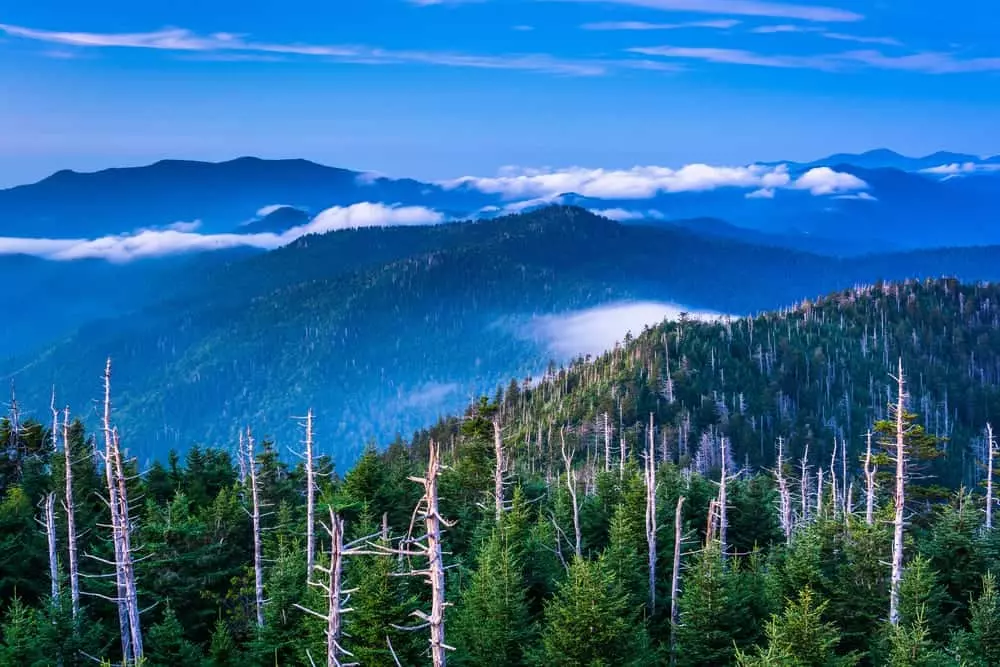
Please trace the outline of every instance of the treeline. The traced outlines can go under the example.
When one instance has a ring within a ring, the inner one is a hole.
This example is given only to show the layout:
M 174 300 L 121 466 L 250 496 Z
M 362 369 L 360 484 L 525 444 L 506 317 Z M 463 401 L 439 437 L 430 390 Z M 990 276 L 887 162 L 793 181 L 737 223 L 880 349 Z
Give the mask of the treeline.
M 109 364 L 98 428 L 90 431 L 53 397 L 50 420 L 25 420 L 16 401 L 0 424 L 0 665 L 84 665 L 102 662 L 155 665 L 567 665 L 1000 665 L 1000 597 L 994 577 L 1000 561 L 993 486 L 996 444 L 988 423 L 999 408 L 998 288 L 938 281 L 859 288 L 785 312 L 732 321 L 664 323 L 600 357 L 549 370 L 541 384 L 515 382 L 456 416 L 378 450 L 371 444 L 349 471 L 336 469 L 325 435 L 307 410 L 299 442 L 276 443 L 244 429 L 230 451 L 196 447 L 140 468 L 117 429 Z
M 459 429 L 420 434 L 409 447 L 399 440 L 380 454 L 370 447 L 352 470 L 340 477 L 329 459 L 315 455 L 319 440 L 306 419 L 302 461 L 291 467 L 272 444 L 245 433 L 236 454 L 196 448 L 139 472 L 127 458 L 111 420 L 95 438 L 57 409 L 50 426 L 8 418 L 1 425 L 3 502 L 0 508 L 0 595 L 4 601 L 0 665 L 85 665 L 97 660 L 153 665 L 444 665 L 725 665 L 994 665 L 1000 658 L 1000 596 L 993 573 L 1000 564 L 1000 539 L 992 524 L 991 486 L 931 503 L 921 471 L 941 450 L 939 439 L 923 430 L 905 406 L 905 384 L 893 405 L 873 429 L 873 454 L 848 466 L 845 453 L 822 467 L 784 457 L 774 470 L 754 472 L 734 463 L 723 437 L 717 466 L 707 476 L 660 454 L 655 436 L 633 449 L 588 461 L 588 438 L 570 424 L 559 424 L 551 457 L 559 464 L 532 474 L 506 436 L 513 419 L 509 402 L 482 400 L 467 412 Z M 899 486 L 894 455 L 906 457 Z M 79 554 L 70 568 L 70 542 Z

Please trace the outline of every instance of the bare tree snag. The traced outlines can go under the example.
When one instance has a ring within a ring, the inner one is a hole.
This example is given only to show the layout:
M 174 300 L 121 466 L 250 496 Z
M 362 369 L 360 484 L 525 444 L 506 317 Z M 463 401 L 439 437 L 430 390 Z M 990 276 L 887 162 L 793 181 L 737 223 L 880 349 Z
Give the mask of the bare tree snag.
M 832 499 L 833 517 L 837 517 L 840 507 L 838 490 L 837 475 L 836 473 L 837 465 L 838 442 L 835 436 L 833 450 L 831 458 L 830 473 L 830 478 Z
M 604 429 L 604 438 L 605 460 L 605 472 L 610 472 L 611 468 L 611 433 L 609 423 L 609 416 L 607 412 L 603 413 Z
M 495 520 L 499 526 L 505 506 L 504 496 L 505 476 L 507 467 L 502 435 L 501 416 L 498 410 L 492 417 L 495 461 L 493 474 L 494 478 L 494 498 Z
M 654 614 L 656 609 L 656 576 L 657 542 L 656 491 L 656 473 L 653 413 L 650 413 L 650 420 L 647 450 L 645 460 L 645 477 L 646 499 L 645 526 L 648 551 L 648 577 L 650 614 Z
M 119 531 L 121 543 L 123 577 L 126 595 L 126 608 L 128 613 L 134 661 L 138 664 L 143 660 L 143 644 L 140 621 L 140 612 L 135 574 L 133 552 L 131 544 L 131 521 L 125 475 L 118 433 L 114 430 L 113 437 L 116 480 L 118 487 L 118 500 L 120 505 L 119 518 L 121 522 Z
M 906 393 L 902 362 L 900 357 L 898 366 L 897 385 L 897 403 L 892 411 L 896 426 L 895 441 L 895 459 L 896 465 L 895 482 L 892 560 L 890 586 L 890 603 L 889 620 L 892 625 L 898 626 L 900 618 L 899 606 L 900 596 L 900 588 L 903 572 L 903 536 L 904 520 L 906 459 L 904 426 Z
M 110 417 L 111 413 L 110 385 L 111 375 L 111 358 L 107 359 L 104 377 L 104 404 L 102 425 L 105 445 L 103 456 L 105 467 L 105 474 L 108 491 L 108 503 L 110 512 L 114 555 L 114 562 L 117 596 L 115 600 L 117 604 L 123 657 L 123 665 L 128 665 L 133 659 L 133 649 L 131 638 L 130 617 L 127 606 L 127 594 L 124 578 L 125 574 L 123 565 L 124 559 L 120 537 L 122 522 L 120 514 L 121 508 L 118 497 L 118 486 L 115 479 L 115 446 Z
M 780 521 L 787 545 L 791 540 L 792 528 L 791 505 L 791 497 L 787 482 L 784 475 L 783 438 L 778 437 L 778 448 L 777 461 L 775 473 L 778 486 L 779 494 Z
M 307 412 L 305 427 L 305 463 L 306 485 L 306 531 L 307 543 L 306 547 L 307 563 L 307 582 L 311 576 L 315 565 L 316 542 L 315 537 L 315 498 L 316 486 L 313 447 L 313 412 L 311 408 Z
M 720 552 L 722 560 L 726 561 L 728 548 L 727 541 L 727 530 L 728 526 L 727 509 L 727 484 L 728 480 L 727 461 L 728 457 L 727 446 L 727 437 L 720 438 L 721 456 L 721 472 L 718 499 L 719 532 Z
M 810 475 L 808 471 L 808 444 L 807 442 L 800 463 L 800 490 L 801 512 L 801 523 L 807 523 L 809 516 L 808 506 L 809 484 L 809 479 Z
M 817 472 L 817 485 L 815 501 L 815 514 L 818 519 L 823 515 L 823 488 L 824 470 L 821 466 Z
M 582 558 L 582 543 L 578 500 L 576 487 L 577 485 L 577 475 L 572 466 L 572 462 L 574 451 L 571 449 L 567 449 L 565 438 L 565 427 L 561 427 L 560 431 L 561 451 L 566 473 L 566 482 L 572 505 L 572 514 L 574 529 L 574 553 L 577 558 Z
M 75 515 L 75 503 L 73 489 L 72 457 L 69 433 L 69 407 L 64 409 L 62 425 L 62 435 L 65 464 L 65 493 L 63 505 L 67 519 L 67 541 L 72 608 L 74 619 L 79 615 L 80 598 L 79 572 Z
M 685 496 L 679 496 L 675 511 L 675 525 L 673 563 L 671 581 L 671 610 L 670 614 L 671 624 L 670 644 L 671 664 L 676 664 L 676 630 L 679 624 L 679 615 L 680 569 L 680 563 L 682 539 L 682 507 L 685 500 Z
M 55 511 L 55 492 L 49 492 L 45 498 L 45 513 L 44 524 L 47 540 L 52 605 L 58 606 L 60 593 L 59 580 Z
M 871 526 L 874 522 L 874 506 L 876 466 L 872 459 L 872 434 L 870 430 L 866 433 L 866 450 L 864 471 L 866 483 L 866 507 L 865 520 L 867 525 Z
M 330 524 L 324 527 L 331 541 L 330 561 L 328 567 L 314 565 L 315 570 L 326 575 L 326 582 L 313 581 L 310 574 L 309 584 L 320 587 L 326 594 L 327 608 L 326 613 L 320 613 L 298 604 L 293 605 L 303 611 L 326 621 L 326 645 L 327 667 L 353 667 L 360 663 L 342 661 L 343 656 L 354 657 L 351 653 L 341 645 L 343 615 L 353 610 L 343 605 L 348 604 L 352 590 L 344 590 L 342 586 L 343 562 L 344 557 L 364 554 L 377 555 L 384 555 L 379 552 L 360 549 L 356 546 L 377 536 L 378 534 L 361 538 L 349 544 L 344 544 L 344 520 L 330 508 L 329 512 Z
M 251 501 L 252 507 L 251 511 L 255 582 L 255 597 L 256 617 L 258 628 L 263 628 L 265 623 L 264 612 L 264 587 L 262 545 L 262 534 L 258 476 L 258 467 L 256 459 L 254 438 L 248 427 L 245 440 L 248 477 L 250 483 Z
M 993 527 L 993 506 L 994 502 L 993 491 L 994 455 L 996 447 L 996 442 L 991 424 L 987 423 L 986 427 L 987 435 L 988 459 L 987 468 L 986 491 L 986 522 L 985 527 L 987 531 L 991 531 Z

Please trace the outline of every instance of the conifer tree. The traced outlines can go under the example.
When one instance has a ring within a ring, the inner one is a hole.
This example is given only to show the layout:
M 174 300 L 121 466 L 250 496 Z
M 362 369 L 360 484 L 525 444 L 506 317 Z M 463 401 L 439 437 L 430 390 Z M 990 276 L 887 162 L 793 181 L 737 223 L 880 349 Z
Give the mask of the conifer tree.
M 644 627 L 629 610 L 627 597 L 614 577 L 601 562 L 574 558 L 570 565 L 567 579 L 560 584 L 555 596 L 546 606 L 539 649 L 532 661 L 539 666 L 558 665 L 566 667 L 603 667 L 650 664 L 649 639 Z
M 496 527 L 479 554 L 476 567 L 468 587 L 464 592 L 454 614 L 454 643 L 458 648 L 455 658 L 456 665 L 504 664 L 509 665 L 521 664 L 522 656 L 529 639 L 530 625 L 521 564 L 505 530 Z

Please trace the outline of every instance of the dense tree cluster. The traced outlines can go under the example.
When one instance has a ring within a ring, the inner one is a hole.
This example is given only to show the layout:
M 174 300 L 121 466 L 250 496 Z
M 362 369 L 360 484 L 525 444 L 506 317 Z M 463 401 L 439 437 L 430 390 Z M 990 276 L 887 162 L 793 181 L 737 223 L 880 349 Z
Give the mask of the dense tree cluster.
M 965 366 L 967 358 L 992 359 L 997 329 L 993 290 L 944 282 L 858 289 L 781 314 L 721 323 L 668 322 L 602 357 L 555 370 L 537 387 L 516 383 L 406 441 L 398 439 L 380 452 L 370 444 L 350 471 L 337 471 L 309 417 L 303 442 L 281 444 L 310 454 L 300 462 L 247 430 L 233 452 L 195 447 L 140 470 L 110 418 L 101 430 L 89 433 L 53 402 L 52 422 L 23 418 L 17 404 L 0 424 L 0 665 L 83 665 L 141 655 L 147 665 L 424 665 L 534 665 L 998 665 L 1000 534 L 992 523 L 994 439 L 983 433 L 994 408 L 997 365 Z M 721 383 L 717 402 L 703 400 L 712 383 Z M 131 580 L 138 620 L 128 618 Z M 825 400 L 846 395 L 837 411 Z

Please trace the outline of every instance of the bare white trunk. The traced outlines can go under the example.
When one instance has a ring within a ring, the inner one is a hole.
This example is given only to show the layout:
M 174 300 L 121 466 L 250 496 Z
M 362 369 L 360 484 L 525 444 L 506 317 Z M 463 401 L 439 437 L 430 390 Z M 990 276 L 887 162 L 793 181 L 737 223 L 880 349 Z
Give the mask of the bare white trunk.
M 842 440 L 841 445 L 841 484 L 842 510 L 845 517 L 850 511 L 851 500 L 848 488 L 851 483 L 848 479 L 847 460 L 846 456 L 847 442 Z
M 344 546 L 343 541 L 343 520 L 330 508 L 330 514 L 331 560 L 328 571 L 327 592 L 327 667 L 343 667 L 340 658 L 341 648 L 339 644 L 342 630 L 342 611 L 341 607 L 342 593 L 342 574 Z
M 77 540 L 75 518 L 75 503 L 73 489 L 72 455 L 69 434 L 69 407 L 64 410 L 62 426 L 62 434 L 65 465 L 65 485 L 64 508 L 67 518 L 67 541 L 72 608 L 74 618 L 78 617 L 80 604 L 80 595 Z
M 905 386 L 902 363 L 900 358 L 898 367 L 897 386 L 897 401 L 894 412 L 896 427 L 895 449 L 896 467 L 894 503 L 894 524 L 891 574 L 889 622 L 893 625 L 898 625 L 900 614 L 899 609 L 900 587 L 903 574 L 903 536 L 904 522 L 906 458 L 904 425 L 905 409 Z
M 809 486 L 809 475 L 807 462 L 808 458 L 808 444 L 806 444 L 803 455 L 800 462 L 800 490 L 801 512 L 801 523 L 807 523 L 809 516 L 808 506 Z
M 822 467 L 817 470 L 817 485 L 815 501 L 815 514 L 818 519 L 823 515 L 823 485 L 824 471 Z
M 307 542 L 306 546 L 307 564 L 307 581 L 311 577 L 315 564 L 316 543 L 315 532 L 315 498 L 316 486 L 313 447 L 313 412 L 310 407 L 306 415 L 305 460 L 306 488 L 306 534 Z
M 495 414 L 492 419 L 495 461 L 494 468 L 494 492 L 495 520 L 497 525 L 500 524 L 504 508 L 504 481 L 506 464 L 500 419 L 500 414 Z
M 727 448 L 728 443 L 727 438 L 723 437 L 720 440 L 722 464 L 718 500 L 719 532 L 720 552 L 722 560 L 726 560 L 728 548 L 727 539 L 728 520 L 727 515 L 727 483 L 728 479 L 727 462 L 728 455 Z
M 792 530 L 791 501 L 791 497 L 787 482 L 784 473 L 783 438 L 778 437 L 778 449 L 776 469 L 775 471 L 779 493 L 780 520 L 786 543 L 790 545 Z
M 656 576 L 657 542 L 656 493 L 656 471 L 653 415 L 651 412 L 645 470 L 646 504 L 645 526 L 648 550 L 648 577 L 650 614 L 654 614 L 656 609 Z
M 993 493 L 994 453 L 996 446 L 996 442 L 991 424 L 987 423 L 986 429 L 987 433 L 988 460 L 987 469 L 986 492 L 986 531 L 992 530 L 993 525 L 993 506 L 994 502 Z
M 864 472 L 866 480 L 866 511 L 865 516 L 866 524 L 870 526 L 874 523 L 875 476 L 876 474 L 876 467 L 872 460 L 872 434 L 870 430 L 866 435 L 866 451 Z
M 675 526 L 673 563 L 671 581 L 671 625 L 670 642 L 671 664 L 676 664 L 676 629 L 679 623 L 679 614 L 680 570 L 681 549 L 682 541 L 682 506 L 685 500 L 685 496 L 679 496 L 675 511 Z
M 52 604 L 58 606 L 60 593 L 57 550 L 57 544 L 55 514 L 55 492 L 50 492 L 45 499 L 45 514 L 44 525 L 46 532 L 48 550 L 49 570 Z
M 118 499 L 120 506 L 119 517 L 121 521 L 120 535 L 122 556 L 122 566 L 126 597 L 126 606 L 128 614 L 132 644 L 133 658 L 137 664 L 143 660 L 143 644 L 140 621 L 140 612 L 135 574 L 133 552 L 131 544 L 131 518 L 127 490 L 126 479 L 118 434 L 114 430 L 113 436 L 115 469 L 118 487 Z
M 263 628 L 265 623 L 264 612 L 264 586 L 262 544 L 262 532 L 258 477 L 258 468 L 256 459 L 254 438 L 248 428 L 245 440 L 247 449 L 248 477 L 250 485 L 252 507 L 251 511 L 255 582 L 255 595 L 256 617 L 258 628 Z
M 609 423 L 609 416 L 606 411 L 604 414 L 604 437 L 605 459 L 605 472 L 610 472 L 611 468 L 611 435 Z
M 572 466 L 573 451 L 567 449 L 565 438 L 565 428 L 561 426 L 560 430 L 561 448 L 562 456 L 566 473 L 566 482 L 572 505 L 572 516 L 574 528 L 574 552 L 577 558 L 582 558 L 582 543 L 579 512 L 579 506 L 577 496 L 577 476 L 575 471 Z
M 831 460 L 830 470 L 831 492 L 832 496 L 833 516 L 837 517 L 840 507 L 840 503 L 838 499 L 838 484 L 836 471 L 837 469 L 837 463 L 838 443 L 836 438 L 834 438 L 834 445 Z
M 111 359 L 107 359 L 104 377 L 104 407 L 102 424 L 104 435 L 104 454 L 105 474 L 108 491 L 108 500 L 111 522 L 115 569 L 116 591 L 117 591 L 116 602 L 118 609 L 120 636 L 124 666 L 134 662 L 133 649 L 131 639 L 130 617 L 127 605 L 127 592 L 125 583 L 124 558 L 122 551 L 123 544 L 120 535 L 123 523 L 120 513 L 121 509 L 118 497 L 118 487 L 115 478 L 114 452 L 115 448 L 114 437 L 111 426 L 111 401 L 110 397 Z
M 432 590 L 431 614 L 428 619 L 430 626 L 430 641 L 433 667 L 446 667 L 446 653 L 449 648 L 445 642 L 445 570 L 443 559 L 441 532 L 441 520 L 438 503 L 438 485 L 440 466 L 438 447 L 432 445 L 429 460 L 426 488 L 427 510 L 425 521 L 427 536 L 428 574 Z
M 625 473 L 626 462 L 628 454 L 627 445 L 624 435 L 620 436 L 620 468 L 619 470 L 621 479 L 624 479 Z

